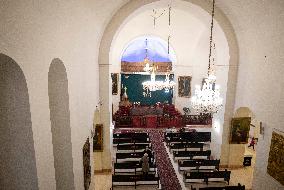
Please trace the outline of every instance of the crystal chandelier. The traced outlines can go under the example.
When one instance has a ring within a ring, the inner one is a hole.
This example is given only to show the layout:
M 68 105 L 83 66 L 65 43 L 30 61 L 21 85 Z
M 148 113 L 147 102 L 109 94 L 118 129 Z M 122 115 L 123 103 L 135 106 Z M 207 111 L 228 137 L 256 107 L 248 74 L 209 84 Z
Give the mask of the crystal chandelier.
M 149 72 L 150 73 L 153 68 L 153 67 L 149 65 L 152 65 L 152 62 L 149 60 L 148 55 L 148 41 L 146 37 L 145 43 L 145 47 L 146 45 L 145 50 L 145 56 L 144 61 L 143 61 L 145 65 L 143 69 L 145 72 Z
M 151 79 L 150 81 L 146 81 L 142 83 L 143 87 L 143 90 L 147 90 L 151 91 L 162 90 L 164 87 L 163 83 L 165 82 L 161 81 L 156 81 L 156 73 L 155 75 L 156 68 L 157 67 L 153 66 L 151 68 Z
M 148 57 L 145 57 L 143 62 L 144 62 L 145 65 L 143 69 L 145 72 L 150 72 L 152 68 L 151 66 L 150 68 L 150 59 L 149 61 Z
M 150 91 L 162 90 L 164 89 L 166 93 L 170 91 L 170 89 L 173 89 L 176 83 L 174 81 L 170 81 L 170 75 L 168 71 L 166 74 L 165 81 L 156 81 L 156 76 L 155 71 L 158 69 L 154 65 L 149 59 L 147 55 L 148 55 L 147 42 L 147 38 L 145 42 L 146 44 L 146 49 L 145 47 L 146 53 L 146 55 L 144 61 L 145 66 L 144 66 L 143 70 L 146 72 L 151 73 L 151 79 L 150 81 L 146 81 L 142 83 L 143 87 L 143 90 Z M 153 8 L 153 15 L 150 15 L 153 17 L 154 21 L 154 27 L 155 29 L 156 21 L 156 20 L 164 14 L 165 10 L 160 14 L 155 10 Z M 169 20 L 169 27 L 170 29 L 171 17 L 171 5 L 168 5 L 169 17 L 168 22 Z M 168 37 L 168 56 L 169 54 L 169 46 L 170 34 Z
M 167 73 L 166 76 L 165 80 L 163 84 L 163 89 L 164 87 L 165 92 L 169 92 L 170 89 L 173 89 L 176 83 L 174 81 L 170 81 L 169 77 L 169 73 Z
M 143 87 L 143 90 L 148 90 L 150 91 L 163 90 L 164 88 L 165 92 L 169 92 L 171 88 L 172 89 L 173 89 L 176 83 L 174 81 L 170 81 L 169 77 L 169 73 L 166 74 L 166 76 L 165 81 L 156 81 L 156 78 L 155 69 L 153 69 L 151 73 L 151 79 L 150 81 L 146 81 L 142 83 Z M 152 67 L 154 68 L 156 67 Z
M 217 113 L 222 106 L 223 99 L 220 96 L 220 87 L 217 85 L 215 85 L 216 79 L 215 71 L 214 68 L 214 64 L 215 60 L 212 56 L 212 40 L 213 24 L 214 14 L 215 4 L 215 0 L 213 0 L 212 18 L 211 23 L 210 43 L 209 60 L 208 68 L 208 72 L 207 79 L 206 77 L 203 85 L 202 88 L 198 85 L 197 85 L 195 90 L 195 94 L 191 99 L 191 104 L 193 108 L 194 109 L 199 113 L 206 114 L 210 114 Z M 215 43 L 214 45 L 214 51 L 215 49 Z

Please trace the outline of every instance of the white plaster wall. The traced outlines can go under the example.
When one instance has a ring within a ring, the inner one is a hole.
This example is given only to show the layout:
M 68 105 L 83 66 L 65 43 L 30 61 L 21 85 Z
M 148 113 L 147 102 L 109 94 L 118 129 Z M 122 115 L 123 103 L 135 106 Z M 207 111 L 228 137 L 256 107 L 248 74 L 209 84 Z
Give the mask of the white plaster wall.
M 58 57 L 63 61 L 66 67 L 67 71 L 69 86 L 71 135 L 72 144 L 73 168 L 75 182 L 75 189 L 83 189 L 83 176 L 82 147 L 91 130 L 94 110 L 99 99 L 98 52 L 101 36 L 106 25 L 113 14 L 126 0 L 108 0 L 107 2 L 98 0 L 93 1 L 89 0 L 73 1 L 55 1 L 51 0 L 39 1 L 18 1 L 0 1 L 0 51 L 14 59 L 21 67 L 26 77 L 30 100 L 31 116 L 35 150 L 39 189 L 46 189 L 51 190 L 55 189 L 55 182 L 49 110 L 48 91 L 48 70 L 52 59 Z
M 37 165 L 37 171 L 40 189 L 55 189 L 55 183 L 53 163 L 48 103 L 47 78 L 48 69 L 52 59 L 56 57 L 61 58 L 67 69 L 69 84 L 71 126 L 75 183 L 76 189 L 83 189 L 82 174 L 81 149 L 92 125 L 92 115 L 98 100 L 98 73 L 97 58 L 100 41 L 104 28 L 116 10 L 128 0 L 113 0 L 103 1 L 99 0 L 63 1 L 54 1 L 50 0 L 42 1 L 0 1 L 0 51 L 14 59 L 21 67 L 26 77 L 30 97 L 31 113 Z M 263 121 L 266 128 L 263 140 L 259 142 L 260 147 L 257 151 L 257 160 L 253 185 L 255 189 L 283 189 L 276 181 L 266 174 L 266 167 L 270 143 L 272 127 L 283 130 L 284 116 L 283 108 L 284 102 L 283 81 L 283 30 L 283 0 L 249 0 L 217 0 L 217 7 L 224 12 L 229 19 L 237 35 L 240 52 L 240 64 L 237 97 L 235 108 L 242 106 L 249 106 L 260 121 Z M 205 5 L 205 1 L 197 0 L 190 0 L 198 4 Z M 230 52 L 230 55 L 237 59 L 238 52 Z M 135 1 L 132 5 L 139 6 L 140 0 Z M 234 90 L 231 89 L 232 93 L 229 98 L 233 100 Z M 228 130 L 224 128 L 223 141 Z M 229 24 L 225 22 L 224 27 L 230 28 Z M 267 62 L 264 61 L 264 55 L 267 55 Z M 235 40 L 231 40 L 230 44 L 235 44 Z M 234 73 L 237 68 L 231 68 Z M 231 33 L 225 33 L 231 37 Z M 230 122 L 226 120 L 226 125 Z
M 271 135 L 273 128 L 284 131 L 284 83 L 283 66 L 284 58 L 283 54 L 284 40 L 283 36 L 284 32 L 284 27 L 283 23 L 284 17 L 284 1 L 280 0 L 261 0 L 263 1 L 253 0 L 249 1 L 243 0 L 239 1 L 229 0 L 221 0 L 217 4 L 225 13 L 233 24 L 238 41 L 240 51 L 238 80 L 236 98 L 235 109 L 242 106 L 249 107 L 256 117 L 258 121 L 262 121 L 265 128 L 264 136 L 260 135 L 256 153 L 256 162 L 253 183 L 253 189 L 258 190 L 274 189 L 279 190 L 284 188 L 281 184 L 267 174 L 267 164 L 271 139 Z
M 171 32 L 171 39 L 170 44 L 176 55 L 177 61 L 173 65 L 173 71 L 175 75 L 175 82 L 178 83 L 178 76 L 192 76 L 191 87 L 191 93 L 194 95 L 195 85 L 201 85 L 202 80 L 207 74 L 209 47 L 209 43 L 211 16 L 199 7 L 190 3 L 181 1 L 173 1 L 172 7 L 171 24 L 171 28 L 168 27 L 168 12 L 166 11 L 163 16 L 156 21 L 156 28 L 153 27 L 153 20 L 151 16 L 152 12 L 152 8 L 157 8 L 161 12 L 165 9 L 167 9 L 167 2 L 163 1 L 147 5 L 135 11 L 122 25 L 116 34 L 111 47 L 110 56 L 111 72 L 120 73 L 120 62 L 122 54 L 128 43 L 137 37 L 148 35 L 149 36 L 158 36 L 167 42 L 167 37 Z M 216 64 L 217 84 L 221 84 L 221 95 L 226 103 L 226 87 L 228 78 L 229 52 L 228 44 L 224 33 L 216 21 L 215 22 L 214 32 L 213 36 L 216 44 Z M 213 157 L 220 158 L 222 140 L 221 136 L 222 136 L 224 116 L 224 109 L 215 115 L 213 130 L 212 129 Z M 182 108 L 186 106 L 190 108 L 190 99 L 186 98 L 178 97 L 178 91 L 176 87 L 174 95 L 174 102 L 179 111 L 183 113 Z M 115 112 L 118 108 L 119 98 L 119 94 L 111 96 Z

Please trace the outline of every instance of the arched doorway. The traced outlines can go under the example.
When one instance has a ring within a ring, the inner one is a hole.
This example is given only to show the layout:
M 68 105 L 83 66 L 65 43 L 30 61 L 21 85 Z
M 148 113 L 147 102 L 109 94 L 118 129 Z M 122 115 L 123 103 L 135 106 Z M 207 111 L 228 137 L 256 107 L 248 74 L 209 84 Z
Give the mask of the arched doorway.
M 0 54 L 0 129 L 0 187 L 8 190 L 21 189 L 27 189 L 34 190 L 38 189 L 38 183 L 33 136 L 28 90 L 26 80 L 22 70 L 16 62 L 11 58 L 3 54 Z
M 74 183 L 73 165 L 72 150 L 71 136 L 70 119 L 69 100 L 68 87 L 68 82 L 67 75 L 65 67 L 63 63 L 60 59 L 56 58 L 52 60 L 49 70 L 48 77 L 48 88 L 49 100 L 50 116 L 52 137 L 54 160 L 56 187 L 57 190 L 75 190 Z
M 111 59 L 111 53 L 113 46 L 113 42 L 116 38 L 117 34 L 130 18 L 138 14 L 147 6 L 156 2 L 169 3 L 166 1 L 151 0 L 147 1 L 131 1 L 118 10 L 107 26 L 103 35 L 100 47 L 99 57 L 100 79 L 100 98 L 103 103 L 101 110 L 102 121 L 106 127 L 111 125 L 111 89 L 110 74 L 112 71 L 111 67 L 112 63 L 116 61 Z M 227 146 L 223 146 L 224 151 L 221 150 L 221 144 L 229 144 L 229 137 L 230 119 L 233 117 L 234 111 L 238 66 L 238 58 L 239 54 L 238 45 L 233 27 L 231 25 L 228 19 L 220 9 L 216 6 L 215 13 L 215 18 L 220 27 L 221 31 L 223 32 L 228 44 L 228 50 L 229 62 L 227 66 L 227 78 L 226 82 L 227 89 L 224 95 L 225 104 L 222 113 L 218 115 L 222 120 L 214 121 L 214 124 L 217 123 L 214 129 L 213 137 L 220 148 L 214 151 L 217 156 L 221 158 L 222 165 L 227 165 L 228 163 L 226 152 Z M 181 2 L 186 3 L 195 9 L 196 7 L 201 10 L 201 14 L 206 17 L 210 16 L 212 5 L 210 1 L 202 0 L 186 0 Z M 108 142 L 110 138 L 109 128 L 105 128 L 105 140 Z M 104 161 L 109 168 L 111 164 L 109 154 Z M 109 151 L 109 146 L 104 149 Z M 218 137 L 222 136 L 222 138 Z
M 173 68 L 176 63 L 176 56 L 174 51 L 171 46 L 168 47 L 167 41 L 155 35 L 143 35 L 132 39 L 128 43 L 127 39 L 118 40 L 121 41 L 117 43 L 113 42 L 113 49 L 110 53 L 117 53 L 116 50 L 120 51 L 119 62 L 116 64 L 112 64 L 111 67 L 112 72 L 119 73 L 118 88 L 118 92 L 121 92 L 116 94 L 112 93 L 112 100 L 113 106 L 115 111 L 117 111 L 119 106 L 120 98 L 124 92 L 124 88 L 126 87 L 129 101 L 134 102 L 138 102 L 142 105 L 153 105 L 158 102 L 167 102 L 171 104 L 173 101 L 173 89 L 165 90 L 160 90 L 149 92 L 143 89 L 142 82 L 151 80 L 150 73 L 144 71 L 146 64 L 147 60 L 149 61 L 148 65 L 149 67 L 156 66 L 155 75 L 156 80 L 161 81 L 165 81 L 166 75 L 167 73 L 169 76 L 169 80 L 172 81 L 174 80 Z M 123 50 L 118 48 L 124 45 Z M 118 57 L 113 57 L 114 60 Z M 169 53 L 167 52 L 169 47 Z

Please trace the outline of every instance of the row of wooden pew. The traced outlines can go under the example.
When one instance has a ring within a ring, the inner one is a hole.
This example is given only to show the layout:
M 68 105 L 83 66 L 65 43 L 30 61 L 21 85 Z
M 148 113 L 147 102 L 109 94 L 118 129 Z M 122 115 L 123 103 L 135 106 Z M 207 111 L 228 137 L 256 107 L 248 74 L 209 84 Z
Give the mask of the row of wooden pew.
M 211 142 L 211 133 L 209 132 L 166 132 L 165 135 L 165 140 L 167 143 L 170 142 L 197 142 L 195 143 L 202 142 Z
M 150 164 L 150 170 L 147 175 L 142 175 L 142 164 L 140 161 L 144 154 L 145 147 L 151 147 L 151 142 L 150 142 L 148 133 L 137 133 L 129 132 L 127 133 L 115 133 L 113 136 L 113 144 L 117 151 L 116 153 L 116 157 L 114 165 L 113 164 L 114 172 L 112 178 L 112 188 L 116 186 L 132 186 L 136 189 L 137 186 L 144 185 L 154 185 L 159 187 L 160 181 L 159 176 L 157 172 L 155 160 L 154 152 L 152 153 L 153 157 Z
M 223 171 L 212 169 L 190 169 L 192 170 L 185 171 L 183 174 L 183 178 L 185 183 L 190 182 L 196 182 L 195 180 L 199 181 L 201 179 L 208 185 L 209 180 L 219 181 L 222 180 L 226 181 L 228 184 L 229 185 L 231 171 L 227 171 L 226 169 Z
M 233 186 L 217 187 L 204 187 L 198 189 L 200 190 L 245 190 L 245 185 L 238 184 L 237 186 Z M 197 190 L 195 187 L 194 189 L 191 185 L 191 190 Z
M 231 171 L 226 170 L 219 170 L 220 160 L 211 160 L 211 150 L 204 150 L 204 146 L 208 145 L 207 143 L 211 142 L 211 132 L 177 132 L 175 133 L 165 133 L 165 140 L 170 151 L 170 153 L 172 149 L 173 157 L 174 161 L 178 161 L 178 171 L 182 172 L 183 178 L 184 183 L 191 183 L 196 182 L 202 180 L 207 186 L 209 181 L 225 181 L 229 185 Z M 223 187 L 213 187 L 199 188 L 200 190 L 205 189 L 212 189 L 220 190 L 218 189 L 231 190 L 239 189 L 237 190 L 243 190 L 244 186 L 227 186 Z M 196 190 L 197 189 L 192 187 L 192 190 Z M 199 150 L 192 150 L 197 149 Z
M 198 150 L 202 151 L 205 144 L 203 143 L 192 143 L 188 142 L 174 143 L 175 142 L 171 143 L 167 146 L 169 147 L 170 151 L 176 149 L 186 149 L 184 150 L 193 149 L 200 149 Z
M 211 167 L 211 169 L 219 170 L 219 168 L 220 160 L 215 159 L 217 160 L 197 159 L 194 159 L 190 160 L 178 160 L 178 170 L 181 171 L 187 170 L 190 169 L 204 169 L 204 167 L 209 168 Z

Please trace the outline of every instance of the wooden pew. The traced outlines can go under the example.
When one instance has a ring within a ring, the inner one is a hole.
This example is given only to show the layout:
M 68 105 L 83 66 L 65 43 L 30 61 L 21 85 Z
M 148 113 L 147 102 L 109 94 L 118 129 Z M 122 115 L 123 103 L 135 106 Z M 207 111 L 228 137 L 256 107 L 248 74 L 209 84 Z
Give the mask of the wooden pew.
M 173 149 L 184 149 L 186 150 L 190 148 L 199 148 L 201 152 L 202 150 L 203 152 L 203 149 L 204 143 L 193 143 L 183 142 L 181 143 L 170 143 L 169 146 L 170 152 Z
M 181 132 L 178 132 L 174 133 L 165 133 L 165 137 L 172 138 L 177 137 L 181 138 L 188 139 L 188 141 L 197 142 L 211 142 L 211 132 L 185 132 L 179 133 Z
M 166 141 L 171 142 L 179 142 L 183 141 L 194 142 L 211 142 L 211 133 L 209 132 L 185 132 L 181 133 L 177 132 L 178 133 L 165 133 L 165 137 Z
M 138 159 L 143 157 L 144 153 L 142 152 L 131 152 L 127 153 L 116 153 L 116 163 L 118 159 L 125 159 L 132 158 L 136 158 Z
M 150 143 L 149 139 L 147 138 L 136 139 L 128 138 L 114 138 L 113 140 L 113 144 L 115 145 L 119 144 L 123 144 L 136 143 L 136 144 L 139 143 Z
M 117 146 L 117 150 L 133 150 L 135 152 L 137 150 L 144 150 L 147 148 L 145 147 L 150 147 L 151 144 L 147 143 L 142 143 L 144 144 L 118 144 Z
M 173 156 L 175 161 L 175 158 L 180 158 L 184 157 L 188 159 L 193 159 L 193 157 L 198 156 L 203 156 L 208 158 L 206 159 L 210 159 L 211 154 L 211 150 L 208 150 L 204 151 L 173 151 Z
M 181 137 L 190 142 L 211 142 L 211 132 L 190 132 L 192 133 L 186 134 L 183 133 L 182 132 Z
M 195 159 L 191 160 L 178 160 L 178 169 L 179 171 L 183 171 L 185 169 L 181 169 L 185 167 L 189 168 L 190 167 L 198 169 L 203 166 L 211 166 L 215 167 L 216 170 L 220 170 L 219 169 L 220 160 L 210 160 L 198 159 Z
M 138 161 L 126 161 L 124 162 L 118 163 L 114 163 L 114 174 L 119 173 L 135 173 L 135 175 L 138 170 L 139 172 L 141 168 L 142 171 L 142 163 Z M 154 162 L 153 161 L 150 165 L 150 174 L 151 172 L 151 171 L 155 173 L 156 173 L 156 163 Z M 125 171 L 126 170 L 133 170 L 131 171 Z M 121 170 L 122 170 L 124 171 L 120 171 Z
M 200 190 L 245 190 L 245 185 L 242 186 L 240 183 L 236 186 L 232 186 L 218 187 L 204 187 L 198 189 Z M 191 190 L 197 190 L 195 187 L 194 189 L 191 185 Z
M 118 183 L 125 183 L 122 185 L 127 186 L 135 186 L 135 190 L 136 188 L 136 175 L 112 175 L 112 190 L 113 188 L 113 187 L 118 185 L 120 184 L 115 185 L 117 184 L 113 184 L 117 182 Z M 128 184 L 125 184 L 126 183 Z
M 142 132 L 140 133 L 136 133 L 132 132 L 130 133 L 115 133 L 113 134 L 113 138 L 127 138 L 138 139 L 142 139 L 149 138 L 149 134 L 147 133 Z
M 202 179 L 208 184 L 209 179 L 219 179 L 223 178 L 228 184 L 229 185 L 231 171 L 226 171 L 228 170 L 223 171 L 219 171 L 215 170 L 216 171 L 208 170 L 191 170 L 188 172 L 184 172 L 183 177 L 184 182 L 187 183 L 189 182 L 186 180 L 195 179 Z
M 126 186 L 135 186 L 135 190 L 138 185 L 157 185 L 159 188 L 159 178 L 158 174 L 150 174 L 143 176 L 145 175 L 122 175 L 118 174 L 120 175 L 112 175 L 112 190 L 114 186 L 121 186 L 119 185 Z M 120 184 L 123 183 L 129 183 L 127 184 Z M 118 184 L 113 184 L 116 183 Z

